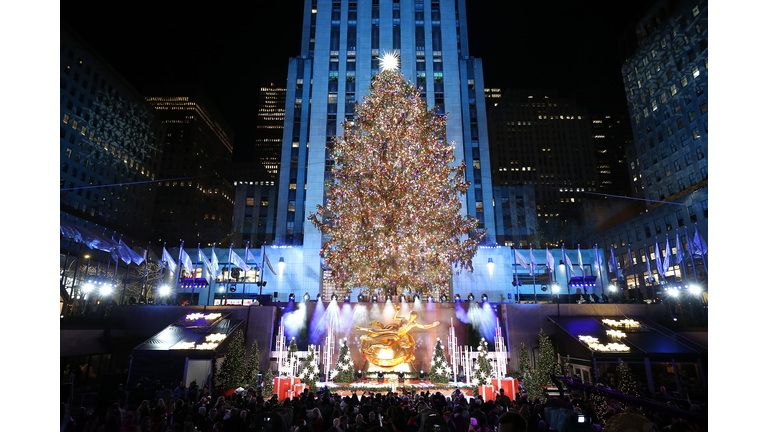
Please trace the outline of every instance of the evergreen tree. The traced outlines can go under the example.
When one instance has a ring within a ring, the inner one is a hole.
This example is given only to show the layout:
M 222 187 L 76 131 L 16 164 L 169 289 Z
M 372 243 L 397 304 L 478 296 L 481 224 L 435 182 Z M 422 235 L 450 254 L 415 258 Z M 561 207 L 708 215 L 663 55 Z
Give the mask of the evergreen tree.
M 527 349 L 526 345 L 523 343 L 521 343 L 519 365 L 519 370 L 520 378 L 523 384 L 524 388 L 528 389 L 531 383 L 532 379 L 532 372 L 530 364 L 530 356 Z
M 432 383 L 448 383 L 450 379 L 451 369 L 445 355 L 444 349 L 441 341 L 438 338 L 437 341 L 434 352 L 430 372 L 430 379 Z
M 478 386 L 483 386 L 490 385 L 493 373 L 491 362 L 488 356 L 488 344 L 483 337 L 478 348 L 478 356 L 474 367 L 472 383 Z
M 308 355 L 301 371 L 299 375 L 301 382 L 307 385 L 310 391 L 316 392 L 318 387 L 317 387 L 319 368 L 317 364 L 314 345 L 310 345 L 308 351 Z
M 551 386 L 554 384 L 551 378 L 552 374 L 557 373 L 556 369 L 557 365 L 557 359 L 553 345 L 546 333 L 541 329 L 539 335 L 539 357 L 536 368 L 533 373 L 532 385 L 528 392 L 532 399 L 531 400 L 539 399 L 544 403 L 547 398 L 547 390 L 544 386 Z
M 269 368 L 264 375 L 264 380 L 262 390 L 262 397 L 266 400 L 270 399 L 274 393 L 274 373 Z
M 258 346 L 258 340 L 254 339 L 248 358 L 248 362 L 247 363 L 248 367 L 246 375 L 246 381 L 253 386 L 258 383 L 258 375 L 261 373 L 260 368 L 260 352 Z
M 592 403 L 593 411 L 595 412 L 598 421 L 601 425 L 605 425 L 605 417 L 608 412 L 609 407 L 605 398 L 603 395 L 597 392 L 590 392 L 588 399 Z
M 625 362 L 621 362 L 617 370 L 618 372 L 618 390 L 619 392 L 630 396 L 639 397 L 641 396 L 637 388 L 637 383 L 635 378 L 628 366 Z
M 329 240 L 321 247 L 321 254 L 332 272 L 331 276 L 338 287 L 360 287 L 369 293 L 380 292 L 397 295 L 408 289 L 420 294 L 435 290 L 447 293 L 453 266 L 472 271 L 472 258 L 485 231 L 478 231 L 478 220 L 462 213 L 460 195 L 465 194 L 469 186 L 464 176 L 466 163 L 454 164 L 454 142 L 448 143 L 445 136 L 446 118 L 427 106 L 420 96 L 419 89 L 395 70 L 385 70 L 375 75 L 370 88 L 371 93 L 356 104 L 355 120 L 343 122 L 343 135 L 335 138 L 330 150 L 336 166 L 332 169 L 333 181 L 329 184 L 330 196 L 326 206 L 320 206 L 308 218 Z
M 224 389 L 238 388 L 245 380 L 246 371 L 245 348 L 245 344 L 242 330 L 236 330 L 232 335 L 227 350 L 227 354 L 221 369 L 219 381 Z
M 354 366 L 347 343 L 346 338 L 342 339 L 342 344 L 336 366 L 331 373 L 331 378 L 334 382 L 341 383 L 346 383 L 353 382 L 355 379 Z

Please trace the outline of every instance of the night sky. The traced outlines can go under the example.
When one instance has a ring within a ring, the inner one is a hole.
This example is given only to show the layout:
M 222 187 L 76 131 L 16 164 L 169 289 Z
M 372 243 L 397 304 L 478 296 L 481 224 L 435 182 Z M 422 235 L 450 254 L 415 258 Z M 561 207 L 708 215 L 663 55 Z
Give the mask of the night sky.
M 256 103 L 260 79 L 286 80 L 288 59 L 300 53 L 302 0 L 282 0 L 278 2 L 238 2 L 237 6 L 226 8 L 196 7 L 189 3 L 179 7 L 160 2 L 133 2 L 119 13 L 107 12 L 102 3 L 87 1 L 76 8 L 61 8 L 61 19 L 76 31 L 141 93 L 148 95 L 170 83 L 201 84 L 234 129 L 236 151 L 249 148 L 255 136 Z M 556 0 L 547 2 L 468 1 L 469 54 L 483 59 L 485 87 L 556 88 L 565 96 L 577 90 L 605 97 L 605 104 L 626 110 L 620 71 L 622 59 L 619 53 L 620 35 L 631 29 L 632 18 L 639 6 L 630 11 L 627 2 L 608 0 L 581 2 Z

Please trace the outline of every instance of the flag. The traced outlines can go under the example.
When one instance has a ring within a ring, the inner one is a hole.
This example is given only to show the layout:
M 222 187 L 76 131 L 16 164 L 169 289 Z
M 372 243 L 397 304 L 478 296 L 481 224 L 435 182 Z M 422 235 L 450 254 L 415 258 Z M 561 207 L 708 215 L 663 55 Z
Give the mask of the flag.
M 650 280 L 653 278 L 651 268 L 650 261 L 648 253 L 648 248 L 646 244 L 645 251 L 645 262 L 646 260 L 648 279 Z
M 181 252 L 181 256 L 180 258 L 183 268 L 186 269 L 188 273 L 192 274 L 193 272 L 193 265 L 191 260 L 188 254 L 182 248 Z
M 565 264 L 568 267 L 565 269 L 570 269 L 572 276 L 574 273 L 573 266 L 570 259 L 569 258 L 565 251 L 564 245 L 562 245 L 562 251 L 563 257 Z
M 128 256 L 130 260 L 129 264 L 133 263 L 138 265 L 142 263 L 144 259 L 142 256 L 138 254 L 131 248 L 120 239 L 119 244 L 121 248 L 122 252 Z
M 670 261 L 671 249 L 670 247 L 668 235 L 667 234 L 665 250 L 665 254 L 663 264 L 663 270 L 664 274 L 667 272 L 670 266 Z
M 237 255 L 237 253 L 233 251 L 231 251 L 230 258 L 230 260 L 233 264 L 241 269 L 246 272 L 251 270 L 251 267 L 247 265 L 243 259 Z
M 580 245 L 577 245 L 578 251 L 578 260 L 579 266 L 583 273 L 584 270 L 584 267 L 580 250 Z
M 513 248 L 515 257 L 515 262 L 520 265 L 525 269 L 529 269 L 529 266 L 525 259 L 525 258 L 520 252 Z
M 602 267 L 603 263 L 602 258 L 599 252 L 597 244 L 595 246 L 595 257 L 594 264 L 598 271 L 602 272 Z
M 532 246 L 528 246 L 530 247 L 529 252 L 530 273 L 531 277 L 535 275 L 535 269 L 537 264 L 534 257 L 532 249 Z
M 136 255 L 134 262 L 138 265 L 142 264 L 147 258 L 147 251 L 142 248 L 138 246 L 134 246 L 132 249 Z
M 677 230 L 676 233 L 676 260 L 678 264 L 683 262 L 684 257 L 683 252 L 682 246 L 680 241 L 679 230 Z
M 695 231 L 692 246 L 693 246 L 691 251 L 694 256 L 699 256 L 703 257 L 703 255 L 707 254 L 708 250 L 707 246 L 704 240 L 700 234 L 697 225 L 695 227 Z
M 272 266 L 265 249 L 263 249 L 263 251 L 266 263 L 269 268 L 272 272 L 273 274 L 277 275 L 277 273 Z M 263 245 L 262 247 L 264 247 Z
M 162 260 L 159 259 L 154 252 L 150 249 L 148 249 L 147 256 L 148 254 L 148 258 L 150 261 L 159 262 L 161 266 L 162 269 L 166 268 L 165 264 L 163 264 Z
M 168 264 L 169 269 L 174 273 L 176 273 L 177 269 L 176 270 L 177 265 L 175 261 L 172 257 L 168 252 L 165 247 L 163 247 L 162 260 L 167 262 Z
M 615 256 L 614 247 L 613 243 L 611 246 L 611 256 L 608 264 L 609 266 L 609 271 L 612 272 L 617 272 L 618 268 L 618 264 L 617 260 Z
M 550 272 L 553 272 L 555 267 L 554 258 L 552 254 L 549 250 L 547 244 L 546 257 L 546 265 Z
M 211 260 L 212 276 L 211 274 L 212 279 L 216 279 L 219 276 L 220 272 L 219 262 L 217 256 L 215 252 L 215 246 L 212 246 L 212 256 Z
M 121 248 L 118 242 L 114 241 L 114 233 L 109 240 L 114 246 L 110 253 L 112 260 L 119 262 L 121 258 L 125 260 L 121 255 L 121 251 L 120 250 Z
M 663 276 L 665 272 L 663 267 L 662 256 L 661 251 L 658 244 L 658 239 L 656 238 L 655 250 L 656 254 L 656 268 L 660 278 L 661 278 L 665 277 Z
M 262 267 L 258 262 L 256 258 L 252 254 L 250 249 L 249 248 L 246 252 L 246 263 L 249 262 L 254 262 L 257 268 L 258 267 L 260 270 Z
M 201 249 L 200 250 L 198 246 L 198 260 L 204 261 L 203 262 L 208 272 L 208 274 L 212 276 L 212 278 L 216 278 L 213 275 L 213 271 L 211 263 L 207 258 Z

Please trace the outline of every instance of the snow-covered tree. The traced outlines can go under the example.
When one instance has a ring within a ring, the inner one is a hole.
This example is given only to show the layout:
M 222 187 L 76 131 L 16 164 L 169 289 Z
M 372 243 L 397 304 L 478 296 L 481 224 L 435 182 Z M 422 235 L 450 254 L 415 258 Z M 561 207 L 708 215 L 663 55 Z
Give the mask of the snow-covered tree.
M 449 383 L 451 372 L 451 368 L 446 358 L 443 346 L 441 340 L 437 338 L 437 342 L 434 350 L 430 373 L 430 380 L 434 383 Z
M 492 377 L 492 366 L 488 354 L 488 343 L 483 337 L 478 347 L 478 355 L 474 367 L 472 383 L 478 386 L 483 386 L 490 385 Z
M 334 382 L 345 383 L 353 382 L 355 379 L 354 366 L 347 342 L 346 338 L 342 339 L 342 344 L 336 366 L 331 373 L 331 378 Z
M 307 385 L 310 391 L 316 392 L 317 388 L 319 369 L 317 362 L 317 358 L 314 345 L 310 345 L 308 351 L 308 355 L 305 361 L 301 372 L 299 373 L 299 377 L 303 383 Z

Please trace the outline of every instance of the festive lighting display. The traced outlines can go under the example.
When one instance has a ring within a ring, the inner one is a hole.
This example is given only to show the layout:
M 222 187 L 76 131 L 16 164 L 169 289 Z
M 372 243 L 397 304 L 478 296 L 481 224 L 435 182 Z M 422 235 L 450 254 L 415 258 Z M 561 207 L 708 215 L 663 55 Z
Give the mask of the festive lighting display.
M 590 349 L 594 351 L 609 352 L 629 352 L 629 346 L 619 343 L 600 344 L 598 339 L 591 336 L 578 335 L 578 339 L 585 343 Z
M 603 323 L 613 327 L 623 326 L 624 327 L 640 327 L 640 322 L 630 319 L 626 319 L 618 321 L 610 319 L 603 319 L 602 321 Z
M 606 333 L 611 336 L 619 338 L 624 337 L 626 337 L 626 333 L 623 332 L 619 330 L 607 330 Z
M 447 143 L 445 134 L 446 118 L 427 108 L 418 90 L 396 70 L 383 70 L 373 79 L 370 95 L 364 96 L 356 108 L 355 121 L 343 123 L 343 136 L 337 137 L 329 149 L 336 166 L 332 169 L 333 181 L 327 185 L 330 195 L 325 207 L 321 206 L 307 218 L 330 239 L 321 248 L 321 253 L 337 287 L 360 287 L 369 294 L 382 291 L 391 295 L 399 295 L 406 289 L 419 294 L 437 291 L 447 293 L 452 269 L 472 271 L 472 259 L 485 230 L 478 231 L 478 221 L 474 217 L 462 215 L 460 195 L 466 193 L 470 183 L 464 179 L 465 162 L 453 167 L 455 142 Z
M 199 313 L 190 313 L 185 316 L 186 321 L 187 320 L 199 320 L 197 319 L 213 320 L 218 318 L 221 317 L 221 313 L 211 313 L 207 314 Z

